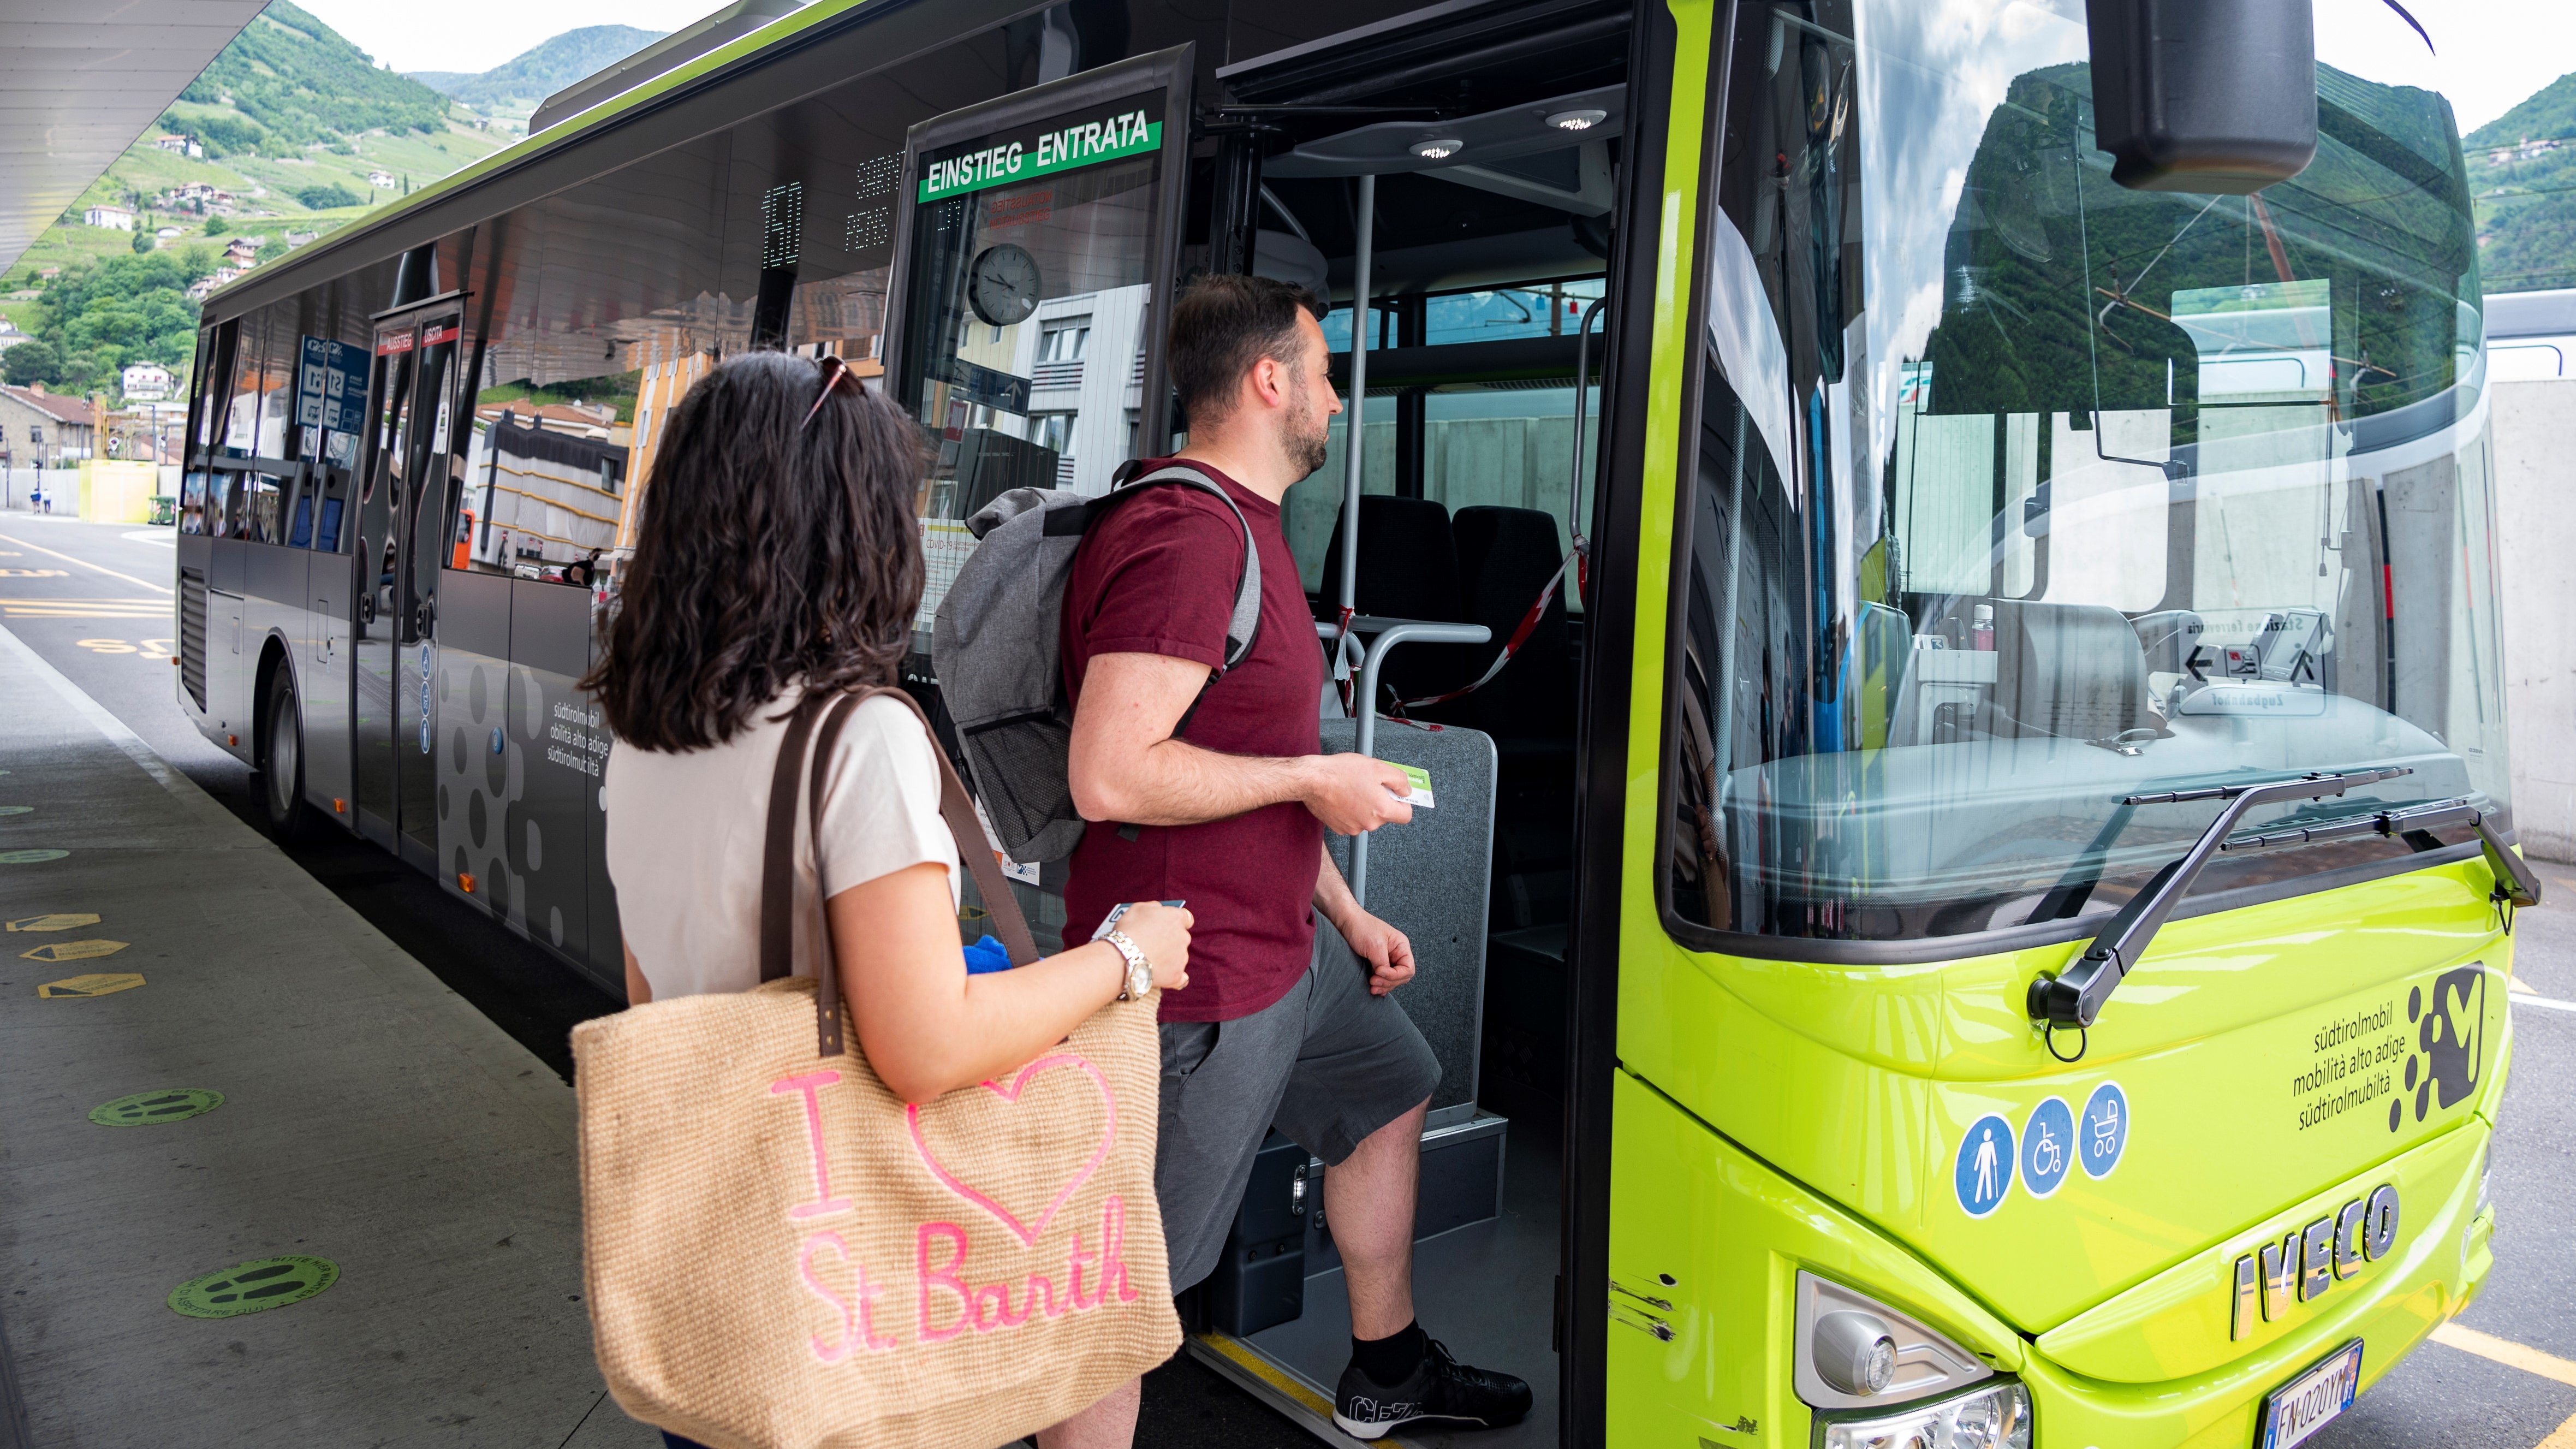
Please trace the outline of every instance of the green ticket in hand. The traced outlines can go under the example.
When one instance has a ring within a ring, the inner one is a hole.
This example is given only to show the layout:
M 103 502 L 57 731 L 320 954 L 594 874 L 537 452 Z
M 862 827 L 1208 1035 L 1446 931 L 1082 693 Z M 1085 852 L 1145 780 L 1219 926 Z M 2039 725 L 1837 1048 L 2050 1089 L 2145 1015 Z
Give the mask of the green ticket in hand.
M 1419 809 L 1434 808 L 1434 797 L 1429 776 L 1426 770 L 1409 765 L 1396 765 L 1402 771 L 1412 787 L 1406 798 L 1410 805 Z

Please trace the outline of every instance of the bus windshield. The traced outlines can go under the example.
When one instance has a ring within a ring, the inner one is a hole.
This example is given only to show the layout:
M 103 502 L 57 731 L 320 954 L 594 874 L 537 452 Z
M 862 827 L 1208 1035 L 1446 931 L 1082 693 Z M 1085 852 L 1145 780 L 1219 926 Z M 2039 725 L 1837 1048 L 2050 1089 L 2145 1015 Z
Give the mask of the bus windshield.
M 1675 608 L 1664 888 L 1677 929 L 1875 942 L 2044 927 L 2117 907 L 2215 817 L 2216 802 L 2127 809 L 2124 796 L 2393 765 L 2412 772 L 2350 796 L 2256 812 L 2246 831 L 2460 798 L 2502 812 L 2507 791 L 2492 499 L 2473 223 L 2452 114 L 2437 92 L 2340 57 L 2336 38 L 2400 22 L 2374 2 L 2319 0 L 2319 150 L 2305 173 L 2249 197 L 2126 191 L 2095 146 L 2083 5 L 2067 0 L 1924 5 L 1915 0 L 1807 0 L 1745 9 L 1735 43 L 1725 152 L 1774 158 L 1729 170 L 1708 266 L 1709 367 Z M 2203 877 L 2201 893 L 2314 887 L 2436 844 L 2421 835 L 2230 855 Z

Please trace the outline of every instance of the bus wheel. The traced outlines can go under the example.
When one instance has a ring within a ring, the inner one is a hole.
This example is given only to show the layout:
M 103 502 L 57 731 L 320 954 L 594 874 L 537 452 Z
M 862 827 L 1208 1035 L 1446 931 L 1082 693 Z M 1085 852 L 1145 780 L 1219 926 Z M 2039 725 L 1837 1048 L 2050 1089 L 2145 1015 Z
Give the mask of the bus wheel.
M 309 810 L 304 801 L 304 788 L 300 712 L 290 669 L 281 666 L 273 676 L 266 704 L 268 750 L 258 785 L 263 816 L 272 835 L 283 843 L 300 838 L 309 819 Z

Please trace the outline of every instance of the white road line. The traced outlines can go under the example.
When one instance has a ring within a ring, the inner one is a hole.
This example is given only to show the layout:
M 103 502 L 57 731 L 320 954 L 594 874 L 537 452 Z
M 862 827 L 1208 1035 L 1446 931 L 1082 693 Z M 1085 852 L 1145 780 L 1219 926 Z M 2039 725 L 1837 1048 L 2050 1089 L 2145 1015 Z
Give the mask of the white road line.
M 2533 1006 L 2563 1012 L 2576 1012 L 2576 1002 L 2554 999 L 2512 990 L 2509 994 L 2509 999 L 2513 1004 Z
M 13 543 L 25 548 L 30 548 L 142 587 L 167 595 L 174 592 L 171 588 L 131 576 L 76 557 L 5 535 L 0 535 L 0 542 Z
M 120 539 L 139 542 L 175 549 L 175 530 L 168 528 L 149 528 L 121 533 Z

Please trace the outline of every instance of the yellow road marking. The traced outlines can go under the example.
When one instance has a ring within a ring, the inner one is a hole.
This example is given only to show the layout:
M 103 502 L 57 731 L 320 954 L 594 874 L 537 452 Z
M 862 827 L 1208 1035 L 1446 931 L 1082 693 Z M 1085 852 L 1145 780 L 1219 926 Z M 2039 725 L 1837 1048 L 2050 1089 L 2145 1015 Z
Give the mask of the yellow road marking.
M 145 982 L 143 975 L 132 973 L 95 973 L 42 984 L 36 989 L 40 998 L 84 998 L 112 994 L 142 986 Z
M 37 551 L 164 594 L 171 594 L 174 590 L 93 563 L 9 536 L 0 536 L 0 542 L 6 542 Z
M 2430 1335 L 2434 1341 L 2572 1387 L 2576 1387 L 2576 1362 L 2450 1322 L 2436 1327 Z M 2570 1436 L 2576 1421 L 2571 1421 L 2571 1426 L 2564 1426 L 2548 1443 L 2554 1447 L 2560 1437 Z
M 0 925 L 1 929 L 11 933 L 26 932 L 51 932 L 98 924 L 101 918 L 97 914 L 81 913 L 54 913 L 10 920 Z
M 106 957 L 126 949 L 129 943 L 104 939 L 89 939 L 47 944 L 19 953 L 25 959 L 49 962 L 61 962 Z
M 2572 1417 L 2538 1445 L 2535 1449 L 2576 1449 L 2576 1415 Z

